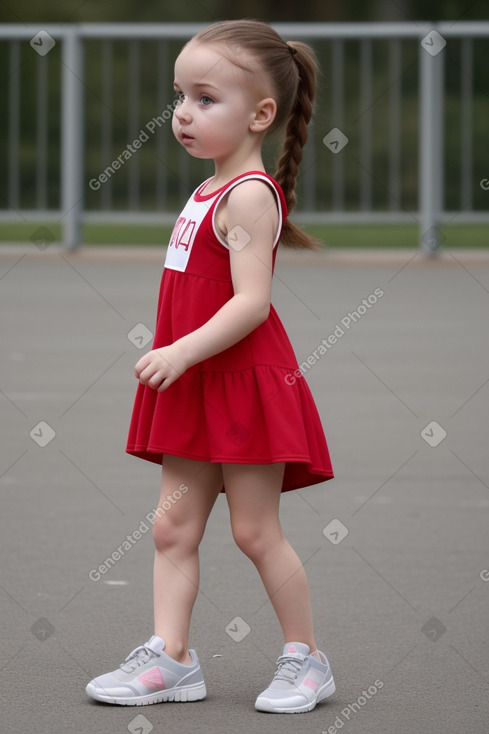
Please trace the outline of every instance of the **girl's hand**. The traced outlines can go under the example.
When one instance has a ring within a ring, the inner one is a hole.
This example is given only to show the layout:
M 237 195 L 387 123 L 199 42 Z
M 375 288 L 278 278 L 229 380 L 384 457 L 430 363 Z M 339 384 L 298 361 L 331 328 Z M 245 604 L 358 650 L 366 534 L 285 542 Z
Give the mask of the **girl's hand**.
M 184 373 L 188 366 L 185 361 L 182 351 L 176 344 L 153 350 L 144 355 L 137 363 L 135 367 L 135 375 L 141 384 L 146 385 L 155 390 L 161 392 L 170 386 L 178 377 Z

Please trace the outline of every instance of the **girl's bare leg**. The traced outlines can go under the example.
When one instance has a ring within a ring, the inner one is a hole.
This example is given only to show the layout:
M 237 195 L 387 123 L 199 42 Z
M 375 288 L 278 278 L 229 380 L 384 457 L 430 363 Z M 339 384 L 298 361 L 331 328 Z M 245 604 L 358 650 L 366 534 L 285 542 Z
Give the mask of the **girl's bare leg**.
M 208 517 L 222 486 L 221 466 L 169 455 L 163 457 L 161 494 L 153 529 L 155 547 L 154 576 L 154 612 L 155 634 L 166 641 L 165 653 L 182 663 L 191 663 L 188 651 L 188 640 L 191 615 L 199 587 L 199 559 L 198 548 L 203 535 Z
M 253 562 L 259 573 L 282 628 L 285 642 L 295 641 L 308 644 L 312 652 L 317 650 L 314 638 L 312 612 L 307 578 L 302 563 L 284 535 L 279 520 L 279 505 L 284 468 L 284 463 L 268 465 L 251 465 L 223 464 L 222 468 L 233 533 L 237 545 Z

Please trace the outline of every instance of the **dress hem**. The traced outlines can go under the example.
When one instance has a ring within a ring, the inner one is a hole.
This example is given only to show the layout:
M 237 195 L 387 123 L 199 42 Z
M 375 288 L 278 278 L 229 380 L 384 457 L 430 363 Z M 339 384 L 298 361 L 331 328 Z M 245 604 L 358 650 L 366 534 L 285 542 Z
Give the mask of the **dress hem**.
M 304 455 L 300 456 L 292 456 L 290 455 L 278 456 L 268 459 L 257 459 L 253 458 L 245 459 L 241 457 L 218 457 L 210 458 L 206 456 L 198 455 L 178 450 L 175 454 L 175 449 L 157 448 L 142 446 L 126 447 L 126 453 L 131 454 L 168 454 L 210 463 L 229 463 L 252 464 L 268 464 L 284 462 L 310 464 L 310 457 Z M 323 472 L 323 470 L 309 470 L 314 473 Z M 332 471 L 329 476 L 333 476 Z
M 162 464 L 162 459 L 165 454 L 216 464 L 221 463 L 243 464 L 254 465 L 266 465 L 283 462 L 286 464 L 304 464 L 308 467 L 302 479 L 286 482 L 284 476 L 284 484 L 282 488 L 282 492 L 290 491 L 304 488 L 327 481 L 334 478 L 334 474 L 332 470 L 313 468 L 310 464 L 310 457 L 291 457 L 290 455 L 267 460 L 245 459 L 241 457 L 233 458 L 210 458 L 179 450 L 175 454 L 175 450 L 157 449 L 142 446 L 140 447 L 127 447 L 125 452 L 130 455 L 158 464 Z M 225 492 L 224 485 L 220 492 Z

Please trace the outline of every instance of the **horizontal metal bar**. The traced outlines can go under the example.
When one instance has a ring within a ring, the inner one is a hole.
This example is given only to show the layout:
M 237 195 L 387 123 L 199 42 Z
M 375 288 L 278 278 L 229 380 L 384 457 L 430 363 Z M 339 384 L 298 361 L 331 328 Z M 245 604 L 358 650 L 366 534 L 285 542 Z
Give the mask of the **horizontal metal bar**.
M 154 24 L 121 23 L 117 24 L 105 23 L 81 24 L 56 24 L 39 22 L 38 24 L 29 26 L 17 24 L 0 24 L 0 39 L 31 39 L 41 30 L 48 32 L 55 40 L 64 38 L 69 35 L 74 34 L 87 38 L 153 38 L 157 37 L 166 38 L 181 38 L 197 33 L 205 24 L 164 23 Z
M 338 223 L 339 224 L 411 224 L 419 227 L 420 212 L 414 211 L 410 212 L 400 211 L 380 211 L 368 212 L 357 211 L 353 212 L 347 211 L 330 212 L 324 211 L 322 212 L 306 212 L 294 213 L 290 218 L 298 224 L 309 225 Z M 444 224 L 454 225 L 481 224 L 489 224 L 489 211 L 445 211 L 439 213 L 439 223 Z M 488 247 L 489 245 L 489 230 L 488 232 Z
M 106 211 L 83 211 L 80 216 L 82 223 L 141 225 L 150 225 L 154 224 L 173 225 L 180 212 L 166 212 L 162 213 L 146 212 L 121 212 L 108 210 Z M 25 210 L 1 209 L 0 214 L 0 225 L 7 222 L 22 225 L 36 224 L 42 222 L 59 223 L 65 213 L 60 209 L 36 210 Z
M 139 211 L 135 212 L 125 212 L 108 211 L 100 212 L 88 211 L 83 214 L 83 222 L 93 224 L 102 224 L 107 223 L 111 224 L 140 225 L 160 225 L 171 226 L 175 224 L 180 212 L 143 212 Z
M 400 221 L 418 226 L 416 213 L 396 212 L 352 212 L 348 211 L 324 212 L 295 212 L 290 218 L 297 223 L 311 225 L 336 222 L 347 223 L 396 223 Z M 166 224 L 174 224 L 180 212 L 167 213 L 137 212 L 84 212 L 83 219 L 84 223 L 101 223 L 106 222 L 116 224 L 158 224 L 162 222 Z M 487 217 L 489 222 L 489 211 Z
M 371 37 L 382 38 L 389 38 L 395 35 L 402 37 L 414 37 L 423 36 L 433 28 L 433 24 L 399 23 L 287 23 L 270 23 L 282 35 L 289 37 L 296 36 L 311 38 L 318 38 L 335 39 L 340 37 L 357 38 Z M 80 31 L 82 35 L 93 37 L 129 37 L 139 33 L 146 37 L 160 37 L 161 32 L 165 38 L 176 38 L 193 35 L 209 24 L 202 23 L 136 24 L 104 24 L 80 24 Z M 489 34 L 489 21 L 487 25 Z
M 489 21 L 463 21 L 453 22 L 447 21 L 429 23 L 425 22 L 419 23 L 391 23 L 387 22 L 359 23 L 275 23 L 271 24 L 278 32 L 287 37 L 313 38 L 326 40 L 372 38 L 421 38 L 434 28 L 445 37 L 459 37 L 464 36 L 489 37 Z M 78 34 L 85 38 L 163 38 L 174 39 L 190 37 L 209 24 L 195 23 L 157 23 L 153 24 L 143 23 L 97 23 L 63 24 L 41 23 L 28 25 L 10 24 L 0 24 L 0 39 L 30 39 L 41 29 L 47 31 L 54 39 L 61 39 L 72 33 Z
M 294 213 L 291 219 L 298 224 L 315 226 L 325 224 L 380 225 L 411 224 L 419 227 L 420 212 L 401 212 L 383 211 L 371 212 L 347 211 L 329 212 L 322 212 L 306 212 Z M 138 226 L 151 225 L 170 226 L 174 224 L 180 212 L 169 212 L 161 213 L 143 212 L 89 211 L 82 214 L 81 219 L 84 224 L 121 224 Z M 57 223 L 64 213 L 59 210 L 0 210 L 0 223 L 35 224 L 43 222 Z M 439 221 L 443 224 L 456 225 L 470 225 L 489 224 L 489 211 L 447 211 L 439 213 Z M 488 247 L 489 245 L 489 230 L 488 232 Z
M 489 211 L 449 211 L 445 212 L 440 212 L 440 223 L 453 225 L 453 226 L 469 224 L 485 224 L 489 223 Z M 489 230 L 488 232 L 488 247 L 489 245 Z
M 445 37 L 460 37 L 464 36 L 481 37 L 487 36 L 488 30 L 489 22 L 485 21 L 461 21 L 457 22 L 443 21 L 434 24 L 439 33 Z
M 0 225 L 3 223 L 15 223 L 21 225 L 37 224 L 39 222 L 50 222 L 54 223 L 61 219 L 63 212 L 59 209 L 44 209 L 40 210 L 34 209 L 20 209 L 12 208 L 10 209 L 0 209 Z

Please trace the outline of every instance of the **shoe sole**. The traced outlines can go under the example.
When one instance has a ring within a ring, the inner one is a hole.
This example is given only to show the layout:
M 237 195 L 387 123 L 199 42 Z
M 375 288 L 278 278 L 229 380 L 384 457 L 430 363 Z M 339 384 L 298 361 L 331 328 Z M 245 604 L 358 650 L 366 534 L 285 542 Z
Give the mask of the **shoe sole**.
M 108 694 L 101 693 L 91 682 L 86 686 L 86 693 L 95 700 L 106 703 L 112 704 L 132 706 L 147 705 L 165 702 L 189 702 L 198 701 L 204 699 L 206 695 L 206 688 L 204 683 L 199 683 L 155 692 L 155 693 L 142 696 L 136 696 L 129 698 L 115 697 Z
M 318 690 L 316 698 L 302 706 L 293 708 L 282 706 L 277 706 L 274 701 L 266 698 L 261 699 L 260 695 L 255 704 L 255 709 L 260 712 L 273 713 L 293 714 L 306 713 L 312 711 L 319 702 L 328 698 L 333 695 L 336 689 L 333 677 L 324 684 Z

